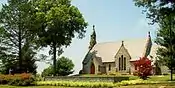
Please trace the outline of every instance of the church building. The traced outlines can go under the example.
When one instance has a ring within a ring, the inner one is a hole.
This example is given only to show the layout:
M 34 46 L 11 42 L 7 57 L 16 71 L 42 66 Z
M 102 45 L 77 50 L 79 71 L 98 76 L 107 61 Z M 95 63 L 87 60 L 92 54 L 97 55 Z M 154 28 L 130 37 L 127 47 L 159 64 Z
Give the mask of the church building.
M 136 69 L 134 65 L 134 63 L 137 59 L 138 61 L 140 57 L 146 57 L 150 59 L 150 61 L 151 59 L 153 66 L 156 59 L 157 59 L 156 52 L 159 46 L 154 43 L 151 39 L 150 32 L 148 32 L 148 35 L 144 37 L 146 38 L 141 39 L 123 40 L 115 42 L 96 43 L 96 35 L 94 25 L 93 28 L 93 33 L 91 36 L 91 40 L 89 50 L 84 59 L 82 63 L 83 64 L 82 73 L 87 74 L 108 74 L 112 72 L 118 72 L 124 74 L 132 74 Z M 163 66 L 161 68 L 163 73 L 169 72 L 168 71 L 167 67 Z

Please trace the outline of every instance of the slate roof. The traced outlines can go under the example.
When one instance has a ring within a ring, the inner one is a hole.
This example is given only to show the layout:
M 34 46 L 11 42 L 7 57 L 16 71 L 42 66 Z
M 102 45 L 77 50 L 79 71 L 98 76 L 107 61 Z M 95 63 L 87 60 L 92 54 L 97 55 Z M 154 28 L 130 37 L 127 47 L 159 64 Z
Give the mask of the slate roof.
M 127 50 L 129 53 L 131 57 L 131 61 L 134 61 L 139 59 L 139 56 L 140 58 L 143 54 L 146 42 L 147 39 L 145 38 L 146 39 L 142 39 L 128 40 L 123 40 L 115 42 L 109 42 L 103 43 L 99 43 L 94 46 L 90 52 L 94 52 L 95 50 L 96 54 L 95 54 L 97 57 L 101 57 L 102 58 L 102 62 L 114 62 L 115 60 L 114 56 L 115 56 L 122 44 L 122 41 L 124 41 L 124 46 Z M 152 43 L 152 47 L 151 50 L 150 55 L 154 57 L 156 56 L 156 50 L 158 47 L 159 46 L 154 43 Z M 91 58 L 85 57 L 86 61 L 87 60 Z

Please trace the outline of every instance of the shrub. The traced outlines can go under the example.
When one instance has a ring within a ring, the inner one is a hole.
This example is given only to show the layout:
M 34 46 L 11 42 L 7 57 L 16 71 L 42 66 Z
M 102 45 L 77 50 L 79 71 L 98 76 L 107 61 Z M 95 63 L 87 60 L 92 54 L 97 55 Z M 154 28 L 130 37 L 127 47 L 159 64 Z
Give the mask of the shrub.
M 18 86 L 26 86 L 30 85 L 35 81 L 33 76 L 31 74 L 23 73 L 21 74 L 7 75 L 0 75 L 0 84 L 6 84 Z
M 134 76 L 138 76 L 138 71 L 134 71 L 133 74 Z
M 86 87 L 91 88 L 97 88 L 101 87 L 106 88 L 111 88 L 116 86 L 118 86 L 114 84 L 116 83 L 108 82 L 88 82 L 78 81 L 80 82 L 76 81 L 39 81 L 36 83 L 38 86 L 45 85 L 52 85 L 57 86 L 72 87 L 84 87 L 88 88 Z
M 134 63 L 135 67 L 138 68 L 137 73 L 138 76 L 143 79 L 147 79 L 147 76 L 151 75 L 152 67 L 151 62 L 148 58 L 144 57 L 141 58 Z

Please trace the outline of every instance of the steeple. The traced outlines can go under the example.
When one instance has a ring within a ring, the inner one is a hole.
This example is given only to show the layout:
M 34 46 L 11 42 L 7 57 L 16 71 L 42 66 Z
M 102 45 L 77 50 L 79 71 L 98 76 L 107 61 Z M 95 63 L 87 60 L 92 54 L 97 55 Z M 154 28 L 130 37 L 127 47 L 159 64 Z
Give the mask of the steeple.
M 95 25 L 93 25 L 93 31 L 95 31 Z
M 124 41 L 122 41 L 122 46 L 124 46 Z
M 150 37 L 150 32 L 148 32 L 148 36 L 146 42 L 145 49 L 144 50 L 143 57 L 147 57 L 150 53 L 152 45 L 151 36 Z
M 95 25 L 93 25 L 93 33 L 92 31 L 90 42 L 89 49 L 92 49 L 93 47 L 96 43 L 96 38 Z

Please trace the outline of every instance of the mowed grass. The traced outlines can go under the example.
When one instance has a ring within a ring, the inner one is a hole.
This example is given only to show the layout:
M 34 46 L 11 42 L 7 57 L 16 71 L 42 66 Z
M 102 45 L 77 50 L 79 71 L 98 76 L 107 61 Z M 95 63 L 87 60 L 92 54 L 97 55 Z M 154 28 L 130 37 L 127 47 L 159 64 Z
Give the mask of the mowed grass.
M 134 85 L 129 85 L 125 86 L 115 87 L 113 88 L 175 88 L 175 83 L 166 83 L 164 84 L 148 84 Z M 25 87 L 15 86 L 1 85 L 0 84 L 0 88 L 87 88 L 85 87 L 65 87 L 51 86 L 31 86 Z
M 130 85 L 117 87 L 115 88 L 175 88 L 175 83 L 166 83 L 162 84 L 146 84 L 134 85 Z
M 170 75 L 160 75 L 156 76 L 150 76 L 148 80 L 153 81 L 170 81 Z M 175 74 L 173 74 L 173 81 L 175 81 Z
M 63 87 L 55 86 L 14 86 L 4 85 L 0 85 L 0 88 L 79 88 L 77 87 L 65 87 L 61 86 Z

